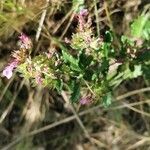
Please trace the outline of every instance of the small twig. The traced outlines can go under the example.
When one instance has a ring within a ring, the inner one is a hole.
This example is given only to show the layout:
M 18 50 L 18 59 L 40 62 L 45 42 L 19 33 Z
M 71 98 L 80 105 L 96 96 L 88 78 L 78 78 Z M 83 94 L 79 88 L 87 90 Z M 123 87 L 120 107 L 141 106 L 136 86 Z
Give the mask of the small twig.
M 96 19 L 97 33 L 98 37 L 100 37 L 100 33 L 99 20 L 98 15 L 97 4 L 97 0 L 94 0 L 95 8 L 95 15 Z
M 60 38 L 61 40 L 66 33 L 71 24 L 73 19 L 74 19 L 75 14 L 73 13 L 70 18 L 69 22 L 68 23 L 61 36 Z
M 88 88 L 93 95 L 96 96 L 94 92 L 89 85 L 85 79 L 84 81 L 85 83 Z
M 145 87 L 147 88 L 144 88 L 132 91 L 117 97 L 116 100 L 121 100 L 125 98 L 129 97 L 133 95 L 146 92 L 150 91 L 150 87 Z
M 43 11 L 39 22 L 39 27 L 38 27 L 35 40 L 38 41 L 38 40 L 40 36 L 43 24 L 46 16 L 47 8 L 49 1 L 50 0 L 46 0 L 46 7 Z
M 144 139 L 146 138 L 139 140 L 139 141 L 132 145 L 127 148 L 127 150 L 132 150 L 138 148 L 140 147 L 138 146 L 144 145 L 142 144 L 146 144 L 144 143 L 150 140 L 150 139 Z
M 65 21 L 65 19 L 66 21 L 71 14 L 72 14 L 73 10 L 72 8 L 64 17 L 65 18 L 61 18 L 63 19 L 58 23 L 54 29 L 53 34 L 55 34 L 61 26 Z
M 142 101 L 139 102 L 131 103 L 130 103 L 127 105 L 133 106 L 140 105 L 145 103 L 150 104 L 150 99 Z M 123 105 L 115 106 L 108 109 L 111 110 L 112 110 L 126 108 L 127 107 L 123 102 Z
M 150 113 L 144 112 L 137 109 L 133 107 L 126 103 L 123 103 L 125 106 L 126 107 L 136 112 L 146 116 L 150 117 Z
M 121 11 L 120 9 L 116 9 L 110 12 L 110 16 L 118 12 L 122 12 Z M 101 22 L 108 19 L 106 15 L 105 17 L 103 17 L 99 18 L 99 22 Z
M 25 4 L 25 0 L 20 0 L 21 5 L 23 6 Z
M 78 123 L 82 129 L 85 134 L 85 135 L 89 140 L 90 138 L 90 136 L 88 132 L 84 126 L 78 115 L 75 110 L 74 106 L 73 105 L 69 103 L 72 111 L 74 115 L 75 116 Z M 69 102 L 69 100 L 65 92 L 63 90 L 61 94 L 63 98 L 64 100 L 65 98 L 65 101 Z
M 111 19 L 109 10 L 108 9 L 108 5 L 106 1 L 104 1 L 104 7 L 106 14 L 109 24 L 110 28 L 113 32 L 114 33 L 114 37 L 118 46 L 120 47 L 120 42 L 119 42 L 117 37 L 115 33 L 114 26 L 113 28 L 113 23 Z
M 3 113 L 0 118 L 0 125 L 6 117 L 7 115 L 11 110 L 14 104 L 15 100 L 18 95 L 18 94 L 22 87 L 24 83 L 24 80 L 23 80 L 20 85 L 18 90 L 15 94 L 11 102 L 4 112 Z
M 11 79 L 10 79 L 5 87 L 2 92 L 0 97 L 0 101 L 1 103 L 2 99 L 6 92 L 8 88 L 13 80 L 15 76 L 15 74 L 14 74 Z
M 104 1 L 104 7 L 108 21 L 109 21 L 111 30 L 114 31 L 113 24 L 111 20 L 110 15 L 108 8 L 107 3 L 108 2 Z

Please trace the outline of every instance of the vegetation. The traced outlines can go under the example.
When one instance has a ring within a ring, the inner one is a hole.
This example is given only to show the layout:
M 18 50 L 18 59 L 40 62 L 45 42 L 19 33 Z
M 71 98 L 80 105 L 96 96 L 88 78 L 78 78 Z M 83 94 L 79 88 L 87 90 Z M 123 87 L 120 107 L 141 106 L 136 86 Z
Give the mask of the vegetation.
M 82 149 L 143 149 L 147 150 L 150 146 L 149 130 L 149 121 L 150 111 L 149 107 L 150 75 L 150 49 L 149 45 L 150 35 L 150 25 L 149 4 L 143 1 L 119 1 L 114 0 L 101 2 L 94 0 L 95 1 L 73 0 L 68 2 L 64 0 L 60 1 L 44 1 L 36 2 L 7 0 L 0 2 L 0 30 L 1 42 L 0 46 L 1 52 L 1 74 L 0 113 L 1 135 L 7 138 L 0 137 L 0 145 L 1 149 L 15 149 L 19 150 L 36 149 L 70 149 L 73 145 L 75 150 Z

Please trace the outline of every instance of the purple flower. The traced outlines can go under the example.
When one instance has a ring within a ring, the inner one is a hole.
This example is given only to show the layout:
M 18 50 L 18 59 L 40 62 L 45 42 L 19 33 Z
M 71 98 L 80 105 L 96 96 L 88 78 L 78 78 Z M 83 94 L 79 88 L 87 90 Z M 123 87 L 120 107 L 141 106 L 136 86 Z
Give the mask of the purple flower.
M 3 76 L 7 77 L 7 79 L 10 79 L 11 78 L 13 73 L 12 72 L 13 68 L 11 66 L 7 66 L 3 71 L 2 75 L 3 73 Z
M 91 98 L 87 96 L 86 97 L 82 97 L 79 102 L 80 102 L 81 105 L 87 105 L 91 103 Z
M 12 61 L 9 65 L 4 68 L 6 69 L 4 69 L 2 74 L 4 74 L 2 75 L 8 78 L 6 79 L 10 79 L 12 76 L 14 68 L 16 68 L 17 67 L 19 62 L 18 63 L 18 59 L 17 61 L 16 59 Z

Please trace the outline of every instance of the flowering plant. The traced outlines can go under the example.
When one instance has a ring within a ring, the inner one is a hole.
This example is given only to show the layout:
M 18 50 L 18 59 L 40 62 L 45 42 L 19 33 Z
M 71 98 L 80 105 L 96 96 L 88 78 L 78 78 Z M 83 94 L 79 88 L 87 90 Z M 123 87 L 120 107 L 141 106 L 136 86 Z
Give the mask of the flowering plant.
M 59 93 L 62 90 L 68 90 L 70 93 L 70 98 L 72 102 L 78 102 L 82 105 L 89 104 L 93 102 L 97 102 L 97 100 L 102 99 L 104 105 L 106 106 L 110 104 L 113 96 L 113 89 L 126 79 L 130 78 L 134 78 L 143 75 L 147 78 L 147 70 L 149 65 L 149 61 L 150 51 L 140 51 L 139 45 L 137 45 L 135 40 L 130 39 L 126 36 L 122 36 L 120 40 L 120 45 L 116 48 L 114 45 L 115 40 L 112 31 L 106 31 L 103 37 L 97 37 L 95 36 L 93 28 L 91 27 L 92 23 L 91 19 L 86 9 L 82 9 L 77 13 L 76 17 L 78 20 L 78 24 L 77 28 L 76 33 L 73 33 L 71 39 L 66 39 L 67 42 L 63 43 L 57 40 L 54 41 L 58 46 L 61 50 L 61 53 L 55 49 L 50 52 L 40 54 L 32 58 L 30 56 L 30 52 L 32 48 L 32 43 L 29 37 L 22 33 L 19 39 L 19 50 L 13 52 L 11 62 L 4 68 L 3 72 L 3 76 L 6 76 L 9 80 L 11 77 L 15 68 L 23 77 L 32 81 L 33 85 L 38 85 L 47 86 L 52 89 L 56 89 Z

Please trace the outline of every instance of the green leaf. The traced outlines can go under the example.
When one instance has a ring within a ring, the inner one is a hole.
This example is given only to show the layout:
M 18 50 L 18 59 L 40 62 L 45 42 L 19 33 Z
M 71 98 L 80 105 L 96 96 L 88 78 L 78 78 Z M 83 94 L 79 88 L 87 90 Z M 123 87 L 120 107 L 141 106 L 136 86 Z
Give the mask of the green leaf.
M 79 100 L 80 96 L 80 83 L 76 81 L 73 81 L 72 84 L 73 87 L 72 88 L 71 98 L 70 98 L 72 102 L 77 102 Z
M 27 70 L 28 64 L 27 63 L 23 63 L 21 64 L 16 68 L 17 72 L 21 73 L 20 76 L 25 77 L 23 78 L 28 79 L 32 77 L 32 72 L 30 72 Z
M 147 39 L 145 40 L 150 40 L 150 19 L 146 22 L 143 32 L 142 36 L 143 34 L 143 38 Z
M 102 58 L 101 68 L 100 68 L 103 75 L 106 76 L 109 69 L 109 61 L 108 58 L 107 60 L 105 56 L 104 58 Z
M 62 49 L 62 53 L 64 61 L 70 63 L 70 65 L 71 69 L 75 71 L 79 71 L 80 73 L 81 70 L 78 64 L 78 60 L 76 59 L 70 54 L 63 50 Z
M 113 57 L 114 53 L 113 55 L 114 51 L 111 45 L 113 45 L 111 43 L 111 39 L 107 39 L 102 45 L 101 48 L 103 57 L 109 58 L 107 57 Z
M 149 18 L 149 14 L 147 12 L 147 14 L 139 16 L 132 24 L 131 27 L 131 34 L 136 37 L 140 37 L 138 38 L 143 37 L 143 34 L 144 28 L 147 23 Z M 147 27 L 146 31 L 149 27 L 150 28 L 150 26 L 148 27 Z
M 60 79 L 61 80 L 57 79 L 55 85 L 55 87 L 59 94 L 61 93 L 63 86 L 63 81 Z
M 133 78 L 137 78 L 138 76 L 142 75 L 142 69 L 141 65 L 135 65 L 133 73 Z
M 106 31 L 105 34 L 104 38 L 104 42 L 111 43 L 113 41 L 113 37 L 111 32 L 110 31 Z
M 104 50 L 103 51 L 104 57 L 108 58 L 108 56 L 110 48 L 110 44 L 106 43 L 104 43 L 104 48 L 103 46 Z
M 93 56 L 89 55 L 88 57 L 83 51 L 79 57 L 79 63 L 80 67 L 84 69 L 90 65 L 93 59 Z
M 96 72 L 92 69 L 89 68 L 85 70 L 83 77 L 85 80 L 90 81 L 92 80 L 93 74 Z
M 129 40 L 129 37 L 122 35 L 121 37 L 121 41 L 123 45 L 123 46 L 130 45 L 130 46 L 134 46 L 134 40 L 133 42 L 130 38 Z
M 73 5 L 73 10 L 78 13 L 78 12 L 84 8 L 84 0 L 74 0 L 72 1 Z
M 112 94 L 113 93 L 109 92 L 104 96 L 103 97 L 103 106 L 106 107 L 110 106 L 110 105 L 112 102 Z
M 132 66 L 134 67 L 132 71 L 128 65 L 126 65 L 126 68 L 124 72 L 123 77 L 124 80 L 130 78 L 130 79 L 134 78 L 138 78 L 137 77 L 142 75 L 142 69 L 141 65 L 136 65 Z

